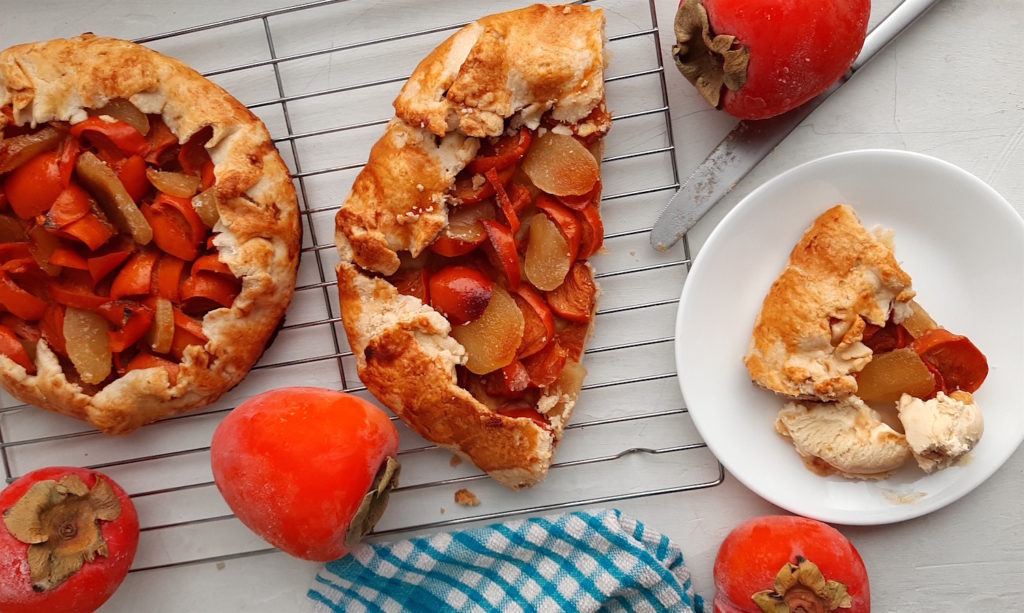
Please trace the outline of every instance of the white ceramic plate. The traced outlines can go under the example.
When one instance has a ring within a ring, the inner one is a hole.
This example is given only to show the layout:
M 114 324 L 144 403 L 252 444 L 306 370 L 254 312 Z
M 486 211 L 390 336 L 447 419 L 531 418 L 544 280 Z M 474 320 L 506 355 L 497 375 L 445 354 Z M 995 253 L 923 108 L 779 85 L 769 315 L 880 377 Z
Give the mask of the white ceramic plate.
M 965 495 L 996 471 L 1024 440 L 1024 415 L 1019 382 L 1024 362 L 1024 221 L 998 193 L 965 170 L 926 155 L 890 150 L 864 150 L 831 155 L 794 168 L 759 187 L 735 207 L 716 228 L 698 254 L 683 288 L 676 326 L 676 359 L 680 385 L 692 418 L 710 449 L 736 478 L 767 500 L 796 514 L 834 523 L 864 525 L 901 521 L 934 511 Z M 975 397 L 985 417 L 985 434 L 976 448 L 960 464 L 927 476 L 911 463 L 883 481 L 855 481 L 837 477 L 822 478 L 806 469 L 790 444 L 774 432 L 772 425 L 782 400 L 753 386 L 742 362 L 754 320 L 768 289 L 787 262 L 789 252 L 817 215 L 838 202 L 853 206 L 866 227 L 881 225 L 895 230 L 895 254 L 913 280 L 918 300 L 942 326 L 969 337 L 988 356 L 990 374 Z

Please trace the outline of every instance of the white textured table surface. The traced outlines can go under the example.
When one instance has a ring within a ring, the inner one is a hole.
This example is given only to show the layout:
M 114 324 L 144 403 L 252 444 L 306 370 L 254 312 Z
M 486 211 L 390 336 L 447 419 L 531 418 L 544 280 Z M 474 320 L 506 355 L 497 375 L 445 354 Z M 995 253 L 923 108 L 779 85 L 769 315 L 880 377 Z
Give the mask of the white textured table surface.
M 943 0 L 820 108 L 690 233 L 691 248 L 698 248 L 711 229 L 740 198 L 763 181 L 799 163 L 830 153 L 857 148 L 884 147 L 923 152 L 959 165 L 990 184 L 1024 214 L 1024 61 L 1024 5 L 1018 0 Z M 1018 611 L 1024 598 L 1024 453 L 1019 449 L 997 473 L 968 496 L 926 517 L 884 527 L 839 527 L 856 545 L 868 565 L 875 611 Z M 230 560 L 133 573 L 102 611 L 297 611 L 316 566 L 273 553 Z M 243 4 L 182 0 L 171 3 L 116 0 L 99 3 L 70 1 L 9 2 L 0 21 L 0 46 L 90 31 L 129 39 L 289 4 L 279 0 L 251 0 Z M 695 575 L 696 589 L 707 597 L 713 593 L 711 566 L 719 543 L 733 526 L 749 517 L 777 511 L 727 475 L 724 483 L 712 488 L 622 502 L 616 505 L 679 541 Z M 667 75 L 679 171 L 685 177 L 732 126 L 729 117 L 707 109 L 669 63 Z M 472 2 L 393 3 L 370 0 L 351 0 L 364 12 L 391 16 L 396 31 L 416 29 L 424 11 L 451 12 L 453 22 L 472 14 Z M 670 46 L 673 1 L 658 2 L 663 52 Z M 873 23 L 897 3 L 893 0 L 873 1 Z M 494 11 L 519 4 L 500 1 Z

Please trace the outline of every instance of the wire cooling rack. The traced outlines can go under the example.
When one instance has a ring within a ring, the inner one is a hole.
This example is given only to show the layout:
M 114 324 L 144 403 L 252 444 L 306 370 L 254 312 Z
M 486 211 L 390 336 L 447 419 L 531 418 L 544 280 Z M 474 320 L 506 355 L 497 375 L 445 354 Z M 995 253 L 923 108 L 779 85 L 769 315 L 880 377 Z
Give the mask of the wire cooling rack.
M 387 3 L 364 0 L 322 0 L 147 37 L 138 41 L 185 61 L 225 87 L 264 120 L 293 174 L 303 214 L 304 240 L 296 295 L 279 335 L 249 376 L 217 403 L 200 411 L 162 420 L 126 437 L 107 437 L 79 422 L 17 403 L 4 393 L 0 398 L 0 455 L 7 482 L 39 467 L 57 465 L 87 466 L 107 473 L 132 494 L 143 529 L 134 573 L 274 552 L 237 521 L 218 494 L 209 467 L 209 438 L 223 416 L 244 399 L 265 390 L 286 385 L 312 385 L 341 389 L 370 398 L 356 375 L 355 362 L 340 324 L 334 276 L 333 216 L 393 112 L 391 102 L 417 62 L 456 29 L 481 14 L 479 2 L 435 3 L 401 0 Z M 602 164 L 607 251 L 593 258 L 602 292 L 595 333 L 583 361 L 589 373 L 547 481 L 531 489 L 513 493 L 399 425 L 402 480 L 375 535 L 433 529 L 476 521 L 711 487 L 723 482 L 723 471 L 699 437 L 685 409 L 674 372 L 673 337 L 676 304 L 691 260 L 685 240 L 664 254 L 651 249 L 646 238 L 651 224 L 679 182 L 654 0 L 594 1 L 606 11 L 610 63 L 607 73 L 607 99 L 614 118 Z M 454 491 L 468 487 L 482 503 L 468 508 L 454 503 Z M 397 15 L 414 15 L 415 30 L 394 31 Z M 487 13 L 516 8 L 517 2 L 487 3 Z

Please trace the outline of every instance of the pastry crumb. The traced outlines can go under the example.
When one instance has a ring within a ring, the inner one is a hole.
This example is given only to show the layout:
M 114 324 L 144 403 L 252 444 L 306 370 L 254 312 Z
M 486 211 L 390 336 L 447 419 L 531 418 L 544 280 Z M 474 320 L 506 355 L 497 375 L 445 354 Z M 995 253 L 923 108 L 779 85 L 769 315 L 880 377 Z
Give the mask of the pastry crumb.
M 462 463 L 462 458 L 457 455 L 453 455 L 450 460 L 448 464 L 452 467 L 456 467 Z
M 443 514 L 447 511 L 446 510 L 445 507 L 440 507 L 440 513 Z
M 479 506 L 480 501 L 476 495 L 465 487 L 455 492 L 454 499 L 457 504 L 464 506 L 468 506 L 472 507 Z

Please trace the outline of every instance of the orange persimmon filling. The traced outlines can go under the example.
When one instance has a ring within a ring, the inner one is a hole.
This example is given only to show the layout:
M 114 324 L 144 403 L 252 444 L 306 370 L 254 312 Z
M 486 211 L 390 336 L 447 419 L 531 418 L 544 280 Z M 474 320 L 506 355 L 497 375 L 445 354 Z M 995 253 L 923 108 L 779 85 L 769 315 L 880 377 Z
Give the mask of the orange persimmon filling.
M 912 318 L 898 324 L 890 317 L 883 327 L 867 323 L 861 341 L 873 351 L 872 359 L 856 376 L 858 383 L 858 396 L 868 402 L 891 404 L 898 401 L 904 392 L 919 398 L 933 398 L 939 391 L 948 395 L 956 391 L 974 393 L 981 385 L 989 373 L 986 356 L 965 336 L 954 334 L 940 326 L 914 301 Z
M 0 351 L 34 375 L 38 342 L 43 341 L 57 354 L 68 377 L 78 383 L 100 387 L 134 369 L 161 367 L 175 380 L 186 347 L 207 343 L 200 320 L 211 310 L 231 306 L 242 283 L 220 259 L 211 234 L 217 220 L 214 165 L 205 146 L 213 131 L 206 127 L 182 144 L 158 115 L 145 115 L 129 102 L 118 98 L 75 125 L 57 121 L 35 127 L 14 125 L 11 106 L 0 109 L 8 120 L 0 134 Z
M 549 421 L 535 409 L 541 395 L 554 389 L 577 390 L 584 372 L 578 365 L 594 311 L 597 290 L 591 268 L 584 262 L 602 247 L 604 231 L 600 213 L 601 189 L 598 142 L 605 132 L 610 119 L 602 103 L 589 120 L 603 128 L 581 136 L 574 126 L 560 125 L 547 118 L 539 130 L 511 129 L 501 136 L 483 141 L 476 156 L 457 177 L 449 193 L 448 223 L 426 252 L 415 258 L 403 257 L 399 270 L 387 278 L 401 293 L 416 297 L 438 311 L 452 323 L 452 336 L 466 348 L 468 363 L 457 367 L 458 383 L 495 412 L 512 417 L 528 417 L 547 427 Z

